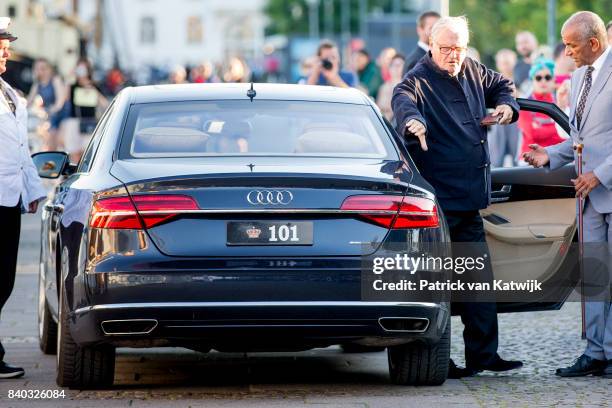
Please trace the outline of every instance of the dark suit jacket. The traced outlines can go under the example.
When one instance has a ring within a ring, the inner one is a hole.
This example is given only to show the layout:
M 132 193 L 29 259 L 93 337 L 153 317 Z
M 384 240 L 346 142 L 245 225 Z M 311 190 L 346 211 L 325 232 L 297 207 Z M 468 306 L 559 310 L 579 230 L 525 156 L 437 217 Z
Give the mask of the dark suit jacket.
M 510 105 L 514 111 L 513 122 L 518 119 L 519 106 L 512 95 L 513 87 L 512 82 L 469 57 L 465 61 L 460 74 L 456 77 L 452 77 L 437 67 L 428 53 L 404 78 L 396 87 L 392 99 L 392 107 L 398 126 L 398 132 L 403 136 L 406 123 L 413 118 L 422 122 L 427 128 L 426 138 L 429 150 L 425 152 L 421 149 L 417 138 L 411 135 L 406 136 L 409 151 L 424 178 L 434 187 L 440 204 L 444 210 L 468 211 L 486 208 L 490 202 L 490 164 L 486 128 L 480 125 L 480 121 L 487 114 L 487 109 L 502 104 Z
M 426 53 L 427 52 L 417 45 L 417 46 L 407 58 L 406 61 L 405 65 L 404 74 L 411 70 L 421 59 Z

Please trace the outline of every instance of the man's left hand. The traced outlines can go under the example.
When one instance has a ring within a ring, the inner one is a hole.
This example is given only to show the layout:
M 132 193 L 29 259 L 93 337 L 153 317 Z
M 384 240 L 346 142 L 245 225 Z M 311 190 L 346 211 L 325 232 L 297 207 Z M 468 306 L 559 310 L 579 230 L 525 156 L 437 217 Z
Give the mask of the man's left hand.
M 575 179 L 571 180 L 575 187 L 576 193 L 576 197 L 581 196 L 585 199 L 591 191 L 600 184 L 600 181 L 595 174 L 591 171 L 592 172 L 585 173 Z
M 493 117 L 498 117 L 499 115 L 498 123 L 502 125 L 506 125 L 510 123 L 512 119 L 513 115 L 513 111 L 511 107 L 510 106 L 506 104 L 502 104 L 497 106 L 492 114 Z
M 31 213 L 36 213 L 38 208 L 38 201 L 34 201 L 29 204 L 29 208 L 28 212 Z

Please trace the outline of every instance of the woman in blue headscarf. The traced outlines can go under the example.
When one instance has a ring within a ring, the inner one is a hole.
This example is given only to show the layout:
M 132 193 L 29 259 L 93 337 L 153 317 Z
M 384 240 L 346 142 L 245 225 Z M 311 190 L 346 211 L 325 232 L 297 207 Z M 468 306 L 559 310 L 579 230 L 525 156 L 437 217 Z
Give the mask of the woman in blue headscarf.
M 522 144 L 520 157 L 522 157 L 522 153 L 529 151 L 529 144 L 537 144 L 544 147 L 556 144 L 565 140 L 559 136 L 554 121 L 547 115 L 540 113 L 521 111 L 519 119 L 519 127 L 522 133 Z M 556 103 L 554 95 L 555 89 L 554 73 L 555 65 L 553 61 L 548 59 L 538 58 L 532 65 L 529 73 L 529 77 L 533 84 L 533 90 L 529 98 L 535 100 L 552 103 Z

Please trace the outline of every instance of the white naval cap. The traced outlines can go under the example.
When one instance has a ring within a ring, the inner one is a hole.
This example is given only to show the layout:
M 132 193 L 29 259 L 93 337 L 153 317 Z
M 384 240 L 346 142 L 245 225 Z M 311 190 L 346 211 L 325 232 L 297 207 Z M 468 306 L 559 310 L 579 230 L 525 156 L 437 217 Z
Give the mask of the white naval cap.
M 7 39 L 10 41 L 14 41 L 18 38 L 14 36 L 9 32 L 8 33 L 8 28 L 12 20 L 8 17 L 0 17 L 0 40 Z

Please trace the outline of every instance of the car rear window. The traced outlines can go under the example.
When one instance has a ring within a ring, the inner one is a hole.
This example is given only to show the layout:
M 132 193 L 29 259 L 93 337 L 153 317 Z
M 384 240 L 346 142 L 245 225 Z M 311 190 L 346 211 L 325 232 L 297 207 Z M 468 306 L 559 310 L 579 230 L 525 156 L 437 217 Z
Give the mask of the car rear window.
M 219 101 L 173 102 L 138 104 L 131 106 L 121 146 L 120 158 L 217 156 L 240 155 L 341 157 L 397 159 L 397 154 L 383 124 L 370 106 L 350 104 L 300 101 L 234 100 Z

